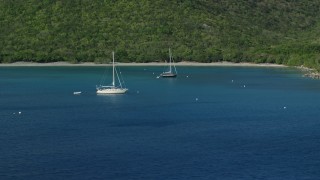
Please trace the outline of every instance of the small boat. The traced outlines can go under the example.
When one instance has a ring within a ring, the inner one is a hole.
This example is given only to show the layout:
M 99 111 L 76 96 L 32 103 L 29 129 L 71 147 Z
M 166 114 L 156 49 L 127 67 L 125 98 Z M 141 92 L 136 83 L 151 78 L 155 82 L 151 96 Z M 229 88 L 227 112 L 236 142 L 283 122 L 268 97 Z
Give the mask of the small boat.
M 129 90 L 126 88 L 122 87 L 122 83 L 121 82 L 117 71 L 115 67 L 114 58 L 114 52 L 112 52 L 113 60 L 112 67 L 113 71 L 112 76 L 112 81 L 111 85 L 106 86 L 101 84 L 100 85 L 96 87 L 97 93 L 98 94 L 123 94 L 127 92 Z M 116 86 L 115 81 L 115 77 L 116 75 L 120 85 Z
M 160 77 L 167 78 L 173 78 L 177 76 L 177 71 L 175 65 L 173 63 L 172 56 L 170 48 L 169 49 L 169 70 L 160 74 Z M 174 72 L 173 70 L 174 68 Z
M 72 93 L 75 95 L 79 95 L 83 92 L 79 91 L 77 91 Z

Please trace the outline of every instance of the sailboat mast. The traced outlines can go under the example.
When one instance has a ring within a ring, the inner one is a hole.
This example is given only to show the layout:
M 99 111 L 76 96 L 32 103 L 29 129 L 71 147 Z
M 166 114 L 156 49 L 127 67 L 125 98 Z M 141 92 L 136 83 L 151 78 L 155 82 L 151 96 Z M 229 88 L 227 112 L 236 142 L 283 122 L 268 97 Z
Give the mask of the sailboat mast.
M 115 73 L 114 60 L 114 51 L 112 52 L 113 58 L 113 78 L 112 85 L 115 86 Z
M 172 72 L 171 63 L 171 51 L 169 47 L 169 59 L 170 63 L 169 61 L 169 66 L 170 74 Z

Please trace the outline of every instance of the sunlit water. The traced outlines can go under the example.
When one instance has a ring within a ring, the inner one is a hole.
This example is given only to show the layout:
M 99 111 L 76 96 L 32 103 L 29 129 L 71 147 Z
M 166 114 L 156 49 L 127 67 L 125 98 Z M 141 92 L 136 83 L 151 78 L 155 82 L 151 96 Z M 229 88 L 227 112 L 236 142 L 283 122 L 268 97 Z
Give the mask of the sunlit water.
M 301 72 L 288 68 L 218 67 L 178 67 L 179 74 L 177 78 L 171 79 L 156 78 L 164 69 L 159 67 L 120 67 L 121 73 L 129 90 L 125 95 L 96 95 L 95 86 L 99 84 L 105 68 L 101 67 L 0 67 L 0 179 L 215 179 L 320 179 L 320 81 L 301 77 Z M 81 95 L 72 95 L 76 91 L 82 91 Z M 107 82 L 111 82 L 111 77 L 107 77 Z

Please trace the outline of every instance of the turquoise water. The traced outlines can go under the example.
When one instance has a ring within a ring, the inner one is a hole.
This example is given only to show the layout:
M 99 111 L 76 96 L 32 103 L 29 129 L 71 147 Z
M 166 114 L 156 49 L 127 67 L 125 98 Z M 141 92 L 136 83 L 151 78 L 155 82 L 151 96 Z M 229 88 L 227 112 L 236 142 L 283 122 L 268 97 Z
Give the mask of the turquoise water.
M 95 86 L 99 83 L 105 68 L 101 67 L 0 67 L 0 179 L 247 179 L 320 179 L 320 81 L 302 77 L 298 71 L 288 68 L 218 67 L 178 67 L 179 75 L 176 79 L 166 79 L 156 78 L 164 69 L 159 67 L 120 67 L 124 79 L 130 92 L 123 95 L 96 95 Z M 73 95 L 73 91 L 82 91 L 82 95 Z

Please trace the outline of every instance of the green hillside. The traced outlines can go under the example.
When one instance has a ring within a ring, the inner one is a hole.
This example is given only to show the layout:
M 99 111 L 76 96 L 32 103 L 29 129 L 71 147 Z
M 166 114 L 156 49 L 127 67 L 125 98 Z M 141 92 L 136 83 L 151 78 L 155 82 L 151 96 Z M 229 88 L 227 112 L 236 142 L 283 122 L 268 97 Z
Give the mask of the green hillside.
M 239 62 L 243 61 L 261 63 L 266 62 L 293 65 L 302 65 L 320 69 L 320 35 L 320 1 L 314 0 L 209 0 L 178 0 L 174 1 L 164 0 L 151 1 L 147 0 L 64 0 L 0 0 L 0 62 L 6 62 L 25 61 L 42 62 L 63 61 L 76 62 L 105 62 L 111 59 L 111 51 L 115 49 L 117 61 L 126 62 L 139 62 L 162 61 L 168 57 L 168 48 L 171 47 L 175 60 L 180 61 L 184 60 L 204 62 L 225 61 Z

